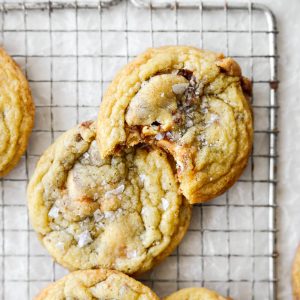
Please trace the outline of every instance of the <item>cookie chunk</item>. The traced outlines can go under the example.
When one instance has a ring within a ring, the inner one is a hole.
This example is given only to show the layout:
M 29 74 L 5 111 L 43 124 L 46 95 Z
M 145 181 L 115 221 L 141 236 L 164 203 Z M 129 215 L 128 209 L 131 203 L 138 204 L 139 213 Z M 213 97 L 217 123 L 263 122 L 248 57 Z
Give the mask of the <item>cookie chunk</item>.
M 95 138 L 95 124 L 91 122 L 86 122 L 63 134 L 42 156 L 30 181 L 28 189 L 28 198 L 29 212 L 32 225 L 37 232 L 44 245 L 57 262 L 71 270 L 98 268 L 115 269 L 129 274 L 144 272 L 161 260 L 175 248 L 182 238 L 188 226 L 191 213 L 190 206 L 178 193 L 178 186 L 172 168 L 165 153 L 161 150 L 149 146 L 127 149 L 114 156 L 101 160 Z
M 100 299 L 133 300 L 137 299 L 150 300 L 156 300 L 160 299 L 155 294 L 155 293 L 141 283 L 120 272 L 110 270 L 99 269 L 93 270 L 78 271 L 71 273 L 47 287 L 37 296 L 36 295 L 35 300 L 55 300 L 72 299 L 85 300 Z
M 150 49 L 139 56 L 120 71 L 108 88 L 100 107 L 97 128 L 97 140 L 102 157 L 112 154 L 121 147 L 129 147 L 141 143 L 156 145 L 171 154 L 177 164 L 177 174 L 180 184 L 181 191 L 190 203 L 204 202 L 217 196 L 227 190 L 238 178 L 246 166 L 252 146 L 253 132 L 252 115 L 247 96 L 251 91 L 251 83 L 241 75 L 240 66 L 232 59 L 219 54 L 190 47 L 178 46 L 171 46 L 154 49 Z
M 292 273 L 292 277 L 293 295 L 293 299 L 296 300 L 300 300 L 300 247 L 298 247 L 298 250 L 297 250 L 293 265 Z
M 34 107 L 28 83 L 25 77 L 22 73 L 19 67 L 9 55 L 0 47 L 0 177 L 4 176 L 16 165 L 26 149 L 29 137 L 32 130 L 34 117 Z
M 221 296 L 215 292 L 207 289 L 205 288 L 198 288 L 194 287 L 196 288 L 188 288 L 182 289 L 164 298 L 164 300 L 233 300 L 230 298 L 225 298 Z

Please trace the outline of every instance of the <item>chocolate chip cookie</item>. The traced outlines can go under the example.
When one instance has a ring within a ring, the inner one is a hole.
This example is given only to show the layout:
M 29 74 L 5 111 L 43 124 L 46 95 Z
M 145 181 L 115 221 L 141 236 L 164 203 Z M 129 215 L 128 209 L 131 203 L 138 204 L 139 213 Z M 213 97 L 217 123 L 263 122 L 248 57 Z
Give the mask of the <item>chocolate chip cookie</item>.
M 110 270 L 99 269 L 95 270 L 76 271 L 55 282 L 43 290 L 34 300 L 59 300 L 68 299 L 87 300 L 98 299 L 100 300 L 105 299 L 128 300 L 140 299 L 147 300 L 156 300 L 160 299 L 155 294 L 155 293 L 141 283 L 120 272 Z
M 30 134 L 32 130 L 34 118 L 34 106 L 28 83 L 25 77 L 19 67 L 11 57 L 0 47 L 0 177 L 4 176 L 15 167 L 21 157 L 25 152 Z
M 171 46 L 159 48 L 153 48 L 140 55 L 119 72 L 108 88 L 101 103 L 97 127 L 97 140 L 102 158 L 112 154 L 121 148 L 130 147 L 142 143 L 159 147 L 170 153 L 177 165 L 177 173 L 182 193 L 190 203 L 204 202 L 217 196 L 227 190 L 238 178 L 246 166 L 252 146 L 253 134 L 253 125 L 251 109 L 247 97 L 251 92 L 251 83 L 241 75 L 240 66 L 232 59 L 219 54 L 190 47 L 178 46 Z
M 101 160 L 96 142 L 95 122 L 85 122 L 68 131 L 58 138 L 42 156 L 39 161 L 28 186 L 28 203 L 31 222 L 43 244 L 56 261 L 71 270 L 98 268 L 114 269 L 129 274 L 144 272 L 171 253 L 183 237 L 189 223 L 191 213 L 190 206 L 178 192 L 178 185 L 172 167 L 167 158 L 166 153 L 159 149 L 148 145 L 135 147 L 121 151 L 116 155 Z

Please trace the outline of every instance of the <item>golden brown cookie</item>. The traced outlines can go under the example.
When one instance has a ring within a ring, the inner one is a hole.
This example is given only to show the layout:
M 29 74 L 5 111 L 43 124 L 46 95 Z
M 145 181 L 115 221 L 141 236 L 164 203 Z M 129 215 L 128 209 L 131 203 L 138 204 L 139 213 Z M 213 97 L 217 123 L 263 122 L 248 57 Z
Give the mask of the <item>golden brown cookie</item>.
M 178 193 L 178 185 L 171 166 L 168 161 L 166 154 L 162 150 L 153 148 L 148 146 L 128 149 L 118 155 L 104 159 L 100 158 L 95 138 L 95 124 L 91 122 L 86 122 L 63 134 L 42 156 L 30 181 L 28 189 L 28 201 L 30 218 L 33 226 L 39 235 L 44 245 L 57 262 L 71 270 L 97 268 L 115 269 L 130 274 L 144 272 L 160 261 L 175 248 L 182 238 L 188 226 L 191 213 L 190 206 Z
M 0 47 L 0 177 L 5 175 L 16 165 L 26 149 L 29 137 L 33 126 L 34 114 L 34 107 L 28 83 L 25 77 L 22 73 L 19 67 L 11 57 Z
M 214 291 L 209 290 L 205 288 L 199 288 L 195 287 L 193 288 L 188 288 L 182 289 L 164 298 L 164 300 L 229 300 L 232 298 L 225 298 L 221 296 Z
M 155 293 L 141 283 L 120 272 L 109 270 L 98 269 L 92 270 L 78 271 L 71 273 L 50 285 L 42 291 L 39 295 L 35 297 L 35 300 L 63 300 L 67 299 L 88 300 L 97 299 L 101 300 L 105 299 L 128 300 L 157 300 L 159 299 Z
M 300 247 L 298 247 L 295 257 L 292 270 L 292 279 L 293 295 L 293 299 L 296 300 L 300 300 Z
M 115 153 L 120 147 L 131 146 L 141 143 L 153 144 L 165 150 L 172 155 L 177 165 L 177 173 L 183 195 L 192 203 L 203 202 L 213 198 L 227 190 L 238 178 L 246 166 L 252 145 L 253 133 L 252 115 L 249 103 L 245 94 L 250 93 L 251 86 L 248 80 L 242 77 L 239 65 L 232 59 L 219 54 L 190 47 L 178 46 L 171 46 L 151 49 L 140 55 L 120 71 L 107 89 L 100 107 L 97 128 L 97 140 L 102 157 Z

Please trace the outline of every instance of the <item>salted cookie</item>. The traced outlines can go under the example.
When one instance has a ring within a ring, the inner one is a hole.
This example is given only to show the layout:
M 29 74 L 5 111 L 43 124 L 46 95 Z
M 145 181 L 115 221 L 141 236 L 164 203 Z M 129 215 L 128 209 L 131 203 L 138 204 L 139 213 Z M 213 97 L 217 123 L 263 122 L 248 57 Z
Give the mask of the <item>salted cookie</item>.
M 298 247 L 294 261 L 292 271 L 292 277 L 293 295 L 293 299 L 296 300 L 300 300 L 300 247 Z
M 30 181 L 28 189 L 28 200 L 30 219 L 43 244 L 58 263 L 71 270 L 98 268 L 115 269 L 129 274 L 144 272 L 161 260 L 175 248 L 182 238 L 188 226 L 191 213 L 190 206 L 178 193 L 178 187 L 174 173 L 165 153 L 161 150 L 147 146 L 143 147 L 126 149 L 118 155 L 101 160 L 95 138 L 95 124 L 91 122 L 86 122 L 63 134 L 42 156 Z
M 182 289 L 164 298 L 164 300 L 229 300 L 232 298 L 225 298 L 221 296 L 215 292 L 207 289 L 205 288 L 198 288 L 194 287 L 196 288 L 188 288 Z
M 159 299 L 155 293 L 141 283 L 120 272 L 110 270 L 99 269 L 93 270 L 77 271 L 69 274 L 58 281 L 55 282 L 44 289 L 39 295 L 35 297 L 35 300 L 62 300 L 67 299 L 88 300 L 97 299 L 101 300 L 105 299 L 126 300 L 134 300 L 138 299 L 143 300 L 157 300 Z
M 142 142 L 148 144 L 153 144 L 165 150 L 172 155 L 177 165 L 177 173 L 183 195 L 192 203 L 203 202 L 215 197 L 227 190 L 238 178 L 246 166 L 252 145 L 253 127 L 251 110 L 246 94 L 251 92 L 251 83 L 241 75 L 240 66 L 232 59 L 219 54 L 190 47 L 178 46 L 169 46 L 155 49 L 151 49 L 140 55 L 120 71 L 107 89 L 100 107 L 97 128 L 97 139 L 101 156 L 105 157 L 114 153 L 121 147 L 132 146 Z
M 5 175 L 16 165 L 26 149 L 29 137 L 33 126 L 34 114 L 34 107 L 28 83 L 25 77 L 22 73 L 19 67 L 11 57 L 0 47 L 0 177 Z

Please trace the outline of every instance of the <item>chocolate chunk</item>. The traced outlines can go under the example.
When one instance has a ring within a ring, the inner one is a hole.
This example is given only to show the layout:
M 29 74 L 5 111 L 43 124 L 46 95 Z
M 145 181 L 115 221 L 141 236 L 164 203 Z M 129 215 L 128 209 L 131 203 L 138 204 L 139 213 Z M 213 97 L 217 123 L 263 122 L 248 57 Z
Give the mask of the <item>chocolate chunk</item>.
M 252 94 L 252 85 L 251 81 L 247 78 L 246 77 L 242 77 L 241 80 L 241 85 L 244 92 L 246 94 L 249 96 L 253 95 Z
M 76 142 L 79 142 L 83 140 L 82 136 L 78 133 L 75 138 Z
M 150 124 L 153 126 L 160 126 L 161 124 L 159 122 L 155 121 L 154 122 Z
M 181 69 L 178 71 L 178 75 L 185 77 L 186 79 L 190 81 L 193 76 L 193 72 L 189 70 L 185 69 Z

